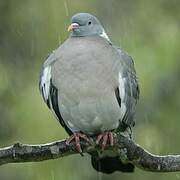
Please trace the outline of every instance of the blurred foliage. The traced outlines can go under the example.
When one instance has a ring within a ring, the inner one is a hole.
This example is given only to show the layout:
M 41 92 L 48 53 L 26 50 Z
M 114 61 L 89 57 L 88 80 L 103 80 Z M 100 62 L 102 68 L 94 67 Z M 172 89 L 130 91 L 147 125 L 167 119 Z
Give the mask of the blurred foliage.
M 120 46 L 124 49 L 134 58 L 141 89 L 141 97 L 138 106 L 136 119 L 137 121 L 134 133 L 136 141 L 150 151 L 158 154 L 175 153 L 180 153 L 180 135 L 179 131 L 180 127 L 180 123 L 179 119 L 180 113 L 180 36 L 180 0 L 158 0 L 154 1 L 144 0 L 97 0 L 88 0 L 84 1 L 76 0 L 0 0 L 0 112 L 0 147 L 6 146 L 18 141 L 25 143 L 44 143 L 61 139 L 68 136 L 55 119 L 43 102 L 38 90 L 39 71 L 44 59 L 50 52 L 61 44 L 68 36 L 67 27 L 70 22 L 70 18 L 74 13 L 81 12 L 89 12 L 96 15 L 100 20 L 114 43 Z M 115 173 L 109 176 L 100 174 L 92 169 L 88 155 L 83 158 L 76 154 L 75 156 L 67 157 L 60 159 L 37 163 L 11 164 L 0 167 L 0 180 L 29 180 L 33 179 L 42 180 L 49 180 L 64 179 L 68 180 L 95 179 L 102 179 L 106 180 L 113 179 L 125 179 L 129 180 L 136 179 L 140 180 L 157 179 L 159 180 L 180 179 L 180 173 L 172 173 L 160 174 L 146 172 L 136 169 L 135 174 L 129 174 Z

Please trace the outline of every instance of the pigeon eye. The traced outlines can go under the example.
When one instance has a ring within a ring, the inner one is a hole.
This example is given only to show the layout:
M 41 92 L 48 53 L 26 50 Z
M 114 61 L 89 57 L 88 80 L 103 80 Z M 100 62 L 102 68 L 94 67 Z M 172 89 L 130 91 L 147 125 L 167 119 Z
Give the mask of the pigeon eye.
M 89 20 L 88 25 L 91 25 L 93 23 L 90 21 Z

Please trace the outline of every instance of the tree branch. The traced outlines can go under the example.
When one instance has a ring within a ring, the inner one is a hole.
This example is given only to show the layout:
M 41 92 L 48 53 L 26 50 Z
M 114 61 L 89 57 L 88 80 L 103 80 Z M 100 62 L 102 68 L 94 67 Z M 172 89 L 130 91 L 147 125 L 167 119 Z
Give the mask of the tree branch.
M 115 147 L 109 147 L 107 151 L 112 151 L 118 154 L 120 158 L 124 162 L 129 162 L 142 169 L 147 171 L 160 172 L 171 172 L 180 171 L 180 155 L 174 155 L 160 156 L 154 155 L 148 152 L 144 149 L 135 143 L 130 139 L 126 137 L 121 134 L 117 134 L 117 142 Z M 0 165 L 9 163 L 28 162 L 34 162 L 41 161 L 58 158 L 78 153 L 75 150 L 75 144 L 66 145 L 65 140 L 61 140 L 63 141 L 59 141 L 46 144 L 34 145 L 29 145 L 17 143 L 12 146 L 7 147 L 3 148 L 0 148 Z M 82 140 L 81 144 L 83 151 L 91 154 L 99 152 L 99 148 L 94 145 L 89 145 Z

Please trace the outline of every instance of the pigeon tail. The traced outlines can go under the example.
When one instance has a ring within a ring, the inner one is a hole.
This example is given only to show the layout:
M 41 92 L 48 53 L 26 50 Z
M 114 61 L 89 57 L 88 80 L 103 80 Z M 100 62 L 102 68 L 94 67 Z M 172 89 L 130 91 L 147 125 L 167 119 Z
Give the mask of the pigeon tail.
M 106 174 L 110 174 L 116 171 L 118 171 L 130 173 L 134 172 L 134 165 L 130 163 L 124 164 L 120 161 L 119 157 L 106 157 L 100 158 L 96 156 L 92 156 L 91 159 L 91 161 L 93 168 L 99 172 L 106 173 Z

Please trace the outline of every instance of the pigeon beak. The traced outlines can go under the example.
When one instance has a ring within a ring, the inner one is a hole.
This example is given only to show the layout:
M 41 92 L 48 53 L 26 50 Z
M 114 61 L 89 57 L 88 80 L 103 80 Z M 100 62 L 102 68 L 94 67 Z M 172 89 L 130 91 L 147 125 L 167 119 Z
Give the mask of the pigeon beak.
M 78 29 L 79 28 L 79 24 L 77 23 L 72 23 L 68 28 L 68 32 L 71 31 L 75 30 L 73 29 Z

